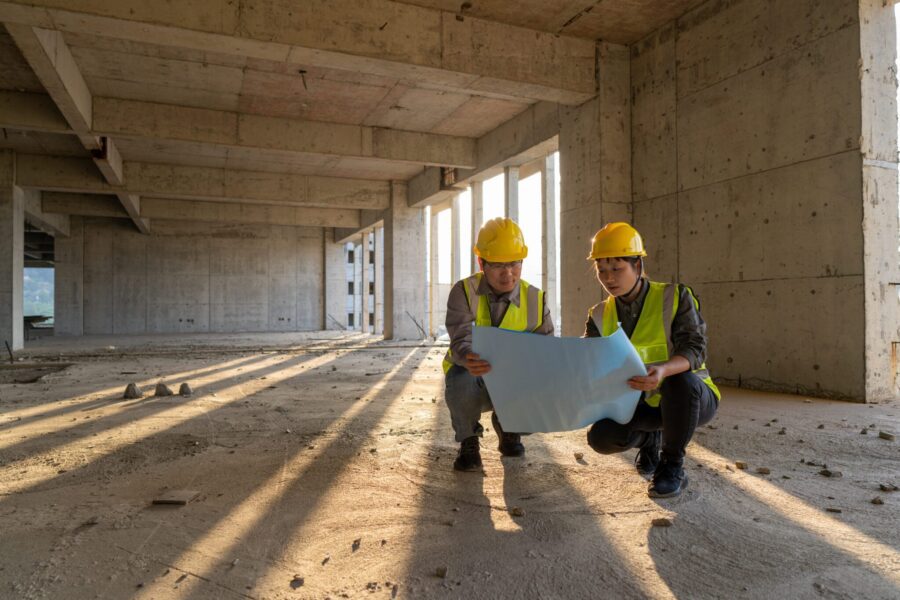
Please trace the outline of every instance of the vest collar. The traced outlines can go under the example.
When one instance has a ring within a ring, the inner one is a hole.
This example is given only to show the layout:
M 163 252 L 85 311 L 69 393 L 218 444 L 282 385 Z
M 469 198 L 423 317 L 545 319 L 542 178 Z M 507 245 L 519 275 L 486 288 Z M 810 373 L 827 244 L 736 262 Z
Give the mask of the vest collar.
M 495 293 L 489 285 L 486 277 L 482 274 L 476 293 L 480 295 L 488 296 L 490 302 L 496 302 L 501 300 L 506 301 L 520 308 L 520 301 L 521 279 L 512 291 L 506 293 L 500 294 Z

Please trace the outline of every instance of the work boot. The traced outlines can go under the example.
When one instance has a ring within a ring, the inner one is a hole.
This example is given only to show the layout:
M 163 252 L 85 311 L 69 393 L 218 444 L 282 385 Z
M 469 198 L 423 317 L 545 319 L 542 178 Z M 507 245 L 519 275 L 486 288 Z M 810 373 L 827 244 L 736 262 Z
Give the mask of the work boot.
M 492 423 L 498 435 L 499 441 L 498 449 L 503 456 L 512 457 L 520 457 L 524 455 L 525 451 L 524 445 L 521 442 L 521 436 L 517 433 L 505 433 L 502 428 L 496 413 L 492 413 Z
M 640 447 L 635 459 L 635 466 L 638 472 L 643 478 L 648 480 L 652 477 L 656 470 L 660 460 L 661 431 L 646 432 L 646 437 L 644 442 Z
M 663 456 L 656 470 L 653 475 L 652 481 L 648 489 L 648 496 L 656 498 L 666 498 L 680 495 L 683 490 L 688 484 L 688 478 L 683 468 L 683 461 Z
M 482 469 L 482 462 L 480 454 L 479 436 L 472 436 L 465 439 L 461 444 L 456 458 L 453 465 L 454 470 L 467 472 L 470 471 L 477 471 Z

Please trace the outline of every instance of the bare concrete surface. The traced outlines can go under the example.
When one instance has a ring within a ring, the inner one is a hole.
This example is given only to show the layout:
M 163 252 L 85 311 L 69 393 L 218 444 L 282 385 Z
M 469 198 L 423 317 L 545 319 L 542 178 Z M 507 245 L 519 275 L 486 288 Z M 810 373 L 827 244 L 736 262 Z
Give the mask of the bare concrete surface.
M 27 364 L 65 360 L 73 365 L 28 384 L 0 383 L 0 597 L 183 599 L 232 598 L 897 598 L 900 594 L 900 492 L 881 491 L 900 484 L 900 445 L 878 434 L 900 432 L 899 402 L 863 405 L 726 389 L 719 416 L 697 432 L 687 463 L 692 483 L 682 498 L 652 501 L 632 466 L 633 454 L 600 457 L 586 446 L 584 432 L 528 436 L 524 459 L 499 459 L 494 431 L 487 431 L 483 445 L 484 473 L 455 474 L 450 467 L 456 450 L 442 398 L 441 347 L 379 342 L 361 335 L 315 334 L 164 336 L 40 340 L 21 356 Z M 188 381 L 194 395 L 154 398 L 150 393 L 158 381 L 174 387 Z M 184 505 L 152 506 L 153 499 L 188 490 L 201 493 Z M 122 400 L 125 384 L 134 381 L 146 392 L 141 399 Z

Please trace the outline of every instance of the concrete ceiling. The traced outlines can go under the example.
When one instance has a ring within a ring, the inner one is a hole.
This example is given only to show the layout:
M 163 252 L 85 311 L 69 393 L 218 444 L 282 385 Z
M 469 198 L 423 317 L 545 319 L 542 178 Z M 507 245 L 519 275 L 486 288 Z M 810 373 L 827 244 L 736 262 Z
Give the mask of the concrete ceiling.
M 454 0 L 400 0 L 404 3 L 451 12 L 464 17 L 468 16 L 558 34 L 593 40 L 600 40 L 620 44 L 631 44 L 651 33 L 664 24 L 680 16 L 705 0 Z
M 540 115 L 558 105 L 579 105 L 596 94 L 595 39 L 629 44 L 698 3 L 694 0 L 548 0 L 447 2 L 443 0 L 374 0 L 362 5 L 352 0 L 245 0 L 241 2 L 141 3 L 112 0 L 0 0 L 0 143 L 0 149 L 13 149 L 33 166 L 38 155 L 83 158 L 50 187 L 41 187 L 40 177 L 29 179 L 33 189 L 73 194 L 54 203 L 57 208 L 78 194 L 110 194 L 141 231 L 148 231 L 139 197 L 213 203 L 215 197 L 178 191 L 180 182 L 154 181 L 152 186 L 125 181 L 126 174 L 145 172 L 148 164 L 197 169 L 218 181 L 257 181 L 277 193 L 278 203 L 291 205 L 290 190 L 302 190 L 302 210 L 329 209 L 342 226 L 354 221 L 347 211 L 359 211 L 359 185 L 369 194 L 375 181 L 408 180 L 441 166 L 481 170 L 516 157 L 495 154 L 489 136 L 526 117 L 536 106 Z M 229 185 L 226 202 L 261 204 L 269 200 Z M 325 190 L 357 190 L 345 197 L 333 192 L 316 201 L 315 192 Z M 325 213 L 316 223 L 329 223 Z

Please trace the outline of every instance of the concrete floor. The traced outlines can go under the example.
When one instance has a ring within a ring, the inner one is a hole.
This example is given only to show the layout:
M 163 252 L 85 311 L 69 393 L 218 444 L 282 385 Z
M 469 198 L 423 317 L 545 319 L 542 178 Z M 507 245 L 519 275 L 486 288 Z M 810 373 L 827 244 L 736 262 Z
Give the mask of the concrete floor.
M 631 466 L 632 454 L 609 457 L 592 454 L 582 432 L 529 436 L 526 459 L 498 459 L 493 431 L 485 434 L 485 474 L 456 474 L 450 466 L 456 450 L 442 398 L 441 347 L 379 342 L 361 334 L 308 333 L 43 339 L 25 348 L 24 362 L 62 361 L 73 365 L 30 384 L 0 384 L 0 596 L 7 598 L 604 598 L 900 598 L 900 492 L 881 492 L 879 484 L 900 484 L 900 444 L 879 438 L 878 431 L 900 432 L 900 403 L 860 405 L 727 389 L 718 418 L 698 432 L 689 450 L 690 488 L 681 499 L 653 502 Z M 201 493 L 186 506 L 153 506 L 150 501 L 167 491 L 186 489 Z M 194 396 L 152 398 L 155 382 L 192 384 Z M 148 394 L 137 400 L 120 399 L 127 382 L 136 380 Z M 844 476 L 824 478 L 821 463 Z M 670 518 L 672 527 L 652 526 L 653 519 Z M 746 472 L 735 468 L 736 459 L 750 464 Z M 511 507 L 524 508 L 524 516 L 510 516 Z

